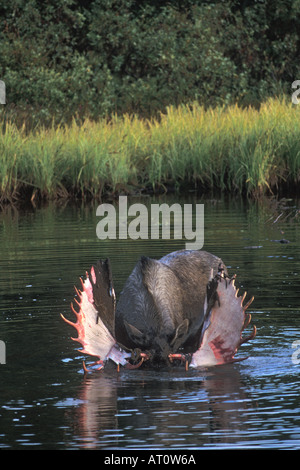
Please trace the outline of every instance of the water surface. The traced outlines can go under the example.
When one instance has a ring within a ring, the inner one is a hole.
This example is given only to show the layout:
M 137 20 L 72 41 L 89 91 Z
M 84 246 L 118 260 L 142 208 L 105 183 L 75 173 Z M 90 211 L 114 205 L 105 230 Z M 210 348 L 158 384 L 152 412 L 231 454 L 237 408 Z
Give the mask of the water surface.
M 199 449 L 256 448 L 300 449 L 300 419 L 299 378 L 300 366 L 293 342 L 300 339 L 300 308 L 299 304 L 300 254 L 299 220 L 295 216 L 299 201 L 287 201 L 284 209 L 268 202 L 259 204 L 230 199 L 199 199 L 192 197 L 187 199 L 172 197 L 162 199 L 132 198 L 130 202 L 141 202 L 148 205 L 154 202 L 205 203 L 205 249 L 223 258 L 231 274 L 237 273 L 238 287 L 256 297 L 249 310 L 257 327 L 257 336 L 255 340 L 242 346 L 238 356 L 250 356 L 244 362 L 200 370 L 121 370 L 119 374 L 115 369 L 84 376 L 82 372 L 83 355 L 78 350 L 79 344 L 69 339 L 76 332 L 61 320 L 60 313 L 71 319 L 70 304 L 74 294 L 73 285 L 79 285 L 79 278 L 99 258 L 111 257 L 115 287 L 118 294 L 139 257 L 145 255 L 158 258 L 169 252 L 185 247 L 185 240 L 99 240 L 96 235 L 96 205 L 77 206 L 71 205 L 51 206 L 23 211 L 9 209 L 0 215 L 0 255 L 1 269 L 0 338 L 6 345 L 6 364 L 0 364 L 0 448 L 15 449 Z M 284 239 L 291 243 L 274 241 Z

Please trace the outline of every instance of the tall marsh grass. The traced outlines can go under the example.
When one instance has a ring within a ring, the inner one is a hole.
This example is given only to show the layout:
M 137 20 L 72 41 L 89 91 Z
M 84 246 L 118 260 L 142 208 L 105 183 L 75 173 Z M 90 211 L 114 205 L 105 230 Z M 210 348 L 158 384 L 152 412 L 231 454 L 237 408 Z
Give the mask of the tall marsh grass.
M 3 123 L 0 135 L 0 186 L 1 200 L 13 200 L 27 196 L 33 198 L 38 195 L 46 198 L 67 197 L 71 195 L 97 197 L 108 193 L 145 188 L 162 188 L 172 186 L 179 188 L 187 184 L 204 190 L 216 188 L 225 191 L 241 192 L 249 194 L 261 194 L 274 190 L 284 182 L 294 185 L 300 181 L 300 109 L 283 99 L 273 99 L 262 104 L 259 110 L 251 108 L 242 109 L 237 106 L 205 109 L 198 104 L 189 106 L 169 107 L 160 119 L 144 120 L 134 116 L 115 116 L 109 120 L 92 121 L 87 119 L 79 125 L 75 120 L 70 126 L 41 127 L 29 132 L 8 122 Z

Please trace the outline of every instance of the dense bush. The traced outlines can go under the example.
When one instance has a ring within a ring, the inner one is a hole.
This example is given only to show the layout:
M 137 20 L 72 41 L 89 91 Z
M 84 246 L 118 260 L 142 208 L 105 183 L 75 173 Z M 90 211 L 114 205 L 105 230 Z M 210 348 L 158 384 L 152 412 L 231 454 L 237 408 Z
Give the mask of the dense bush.
M 299 62 L 300 0 L 280 0 L 275 3 L 268 0 L 220 1 L 210 2 L 187 0 L 183 1 L 85 0 L 2 0 L 0 6 L 0 79 L 6 83 L 7 105 L 0 108 L 0 112 L 21 122 L 25 119 L 32 124 L 39 122 L 68 121 L 72 116 L 96 118 L 115 113 L 135 112 L 146 117 L 165 110 L 166 106 L 192 102 L 196 100 L 205 106 L 223 103 L 257 104 L 267 97 L 291 92 L 291 83 L 300 77 Z

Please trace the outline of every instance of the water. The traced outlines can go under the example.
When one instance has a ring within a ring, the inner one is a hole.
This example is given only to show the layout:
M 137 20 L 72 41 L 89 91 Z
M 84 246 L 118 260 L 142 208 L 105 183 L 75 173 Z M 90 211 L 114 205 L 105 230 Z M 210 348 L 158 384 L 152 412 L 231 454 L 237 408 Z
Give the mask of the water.
M 84 376 L 82 372 L 83 355 L 78 351 L 79 344 L 68 339 L 76 332 L 61 320 L 60 313 L 72 319 L 69 305 L 73 297 L 73 285 L 79 285 L 79 277 L 99 258 L 111 257 L 116 292 L 120 291 L 135 263 L 142 254 L 158 258 L 167 253 L 184 247 L 185 242 L 178 240 L 98 240 L 96 236 L 96 206 L 52 206 L 24 211 L 8 210 L 0 214 L 1 240 L 0 252 L 1 266 L 0 338 L 6 345 L 6 364 L 0 364 L 0 449 L 211 449 L 252 448 L 300 449 L 300 401 L 299 397 L 300 347 L 293 348 L 293 342 L 300 339 L 300 308 L 299 303 L 300 253 L 299 221 L 294 217 L 300 201 L 288 201 L 282 209 L 269 202 L 257 204 L 233 200 L 192 199 L 188 202 L 205 203 L 205 249 L 223 258 L 231 274 L 236 273 L 239 287 L 256 297 L 249 310 L 257 327 L 257 336 L 255 340 L 242 346 L 239 355 L 250 357 L 244 362 L 202 370 L 121 370 L 119 374 L 115 369 Z M 144 198 L 139 201 L 149 205 L 154 199 Z M 178 202 L 176 198 L 166 198 L 163 202 Z M 271 241 L 286 238 L 290 243 Z

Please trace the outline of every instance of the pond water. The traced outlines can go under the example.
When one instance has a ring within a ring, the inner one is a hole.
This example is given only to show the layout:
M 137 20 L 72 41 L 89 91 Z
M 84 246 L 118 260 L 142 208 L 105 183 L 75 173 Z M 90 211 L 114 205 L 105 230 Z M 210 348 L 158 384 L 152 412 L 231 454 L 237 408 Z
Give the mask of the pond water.
M 237 285 L 256 298 L 249 309 L 257 329 L 256 339 L 242 346 L 238 355 L 249 356 L 246 361 L 219 367 L 186 371 L 182 368 L 167 370 L 107 370 L 85 376 L 82 370 L 82 357 L 78 343 L 70 340 L 75 331 L 61 320 L 60 313 L 73 320 L 69 306 L 74 296 L 74 284 L 79 286 L 79 278 L 99 258 L 110 257 L 114 276 L 115 289 L 118 294 L 139 257 L 144 254 L 157 259 L 170 251 L 185 248 L 185 240 L 99 240 L 96 235 L 96 205 L 77 206 L 70 204 L 20 211 L 8 209 L 0 214 L 0 256 L 1 268 L 0 339 L 6 350 L 6 364 L 0 364 L 0 449 L 237 449 L 300 449 L 300 304 L 299 300 L 300 274 L 300 259 L 299 200 L 290 200 L 278 205 L 269 200 L 257 203 L 233 199 L 200 199 L 192 195 L 186 198 L 180 198 L 180 203 L 204 204 L 205 218 L 204 249 L 221 257 L 232 274 L 237 273 Z M 175 196 L 160 198 L 130 198 L 130 203 L 140 202 L 148 206 L 152 203 L 179 202 Z M 291 243 L 274 241 L 284 239 Z

